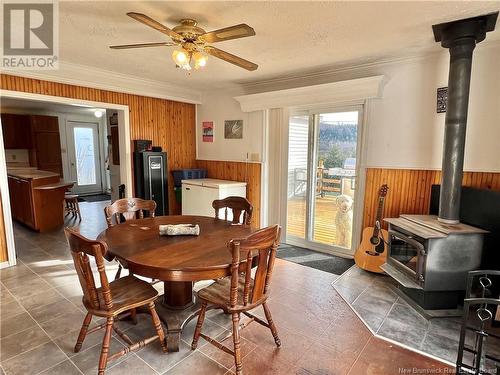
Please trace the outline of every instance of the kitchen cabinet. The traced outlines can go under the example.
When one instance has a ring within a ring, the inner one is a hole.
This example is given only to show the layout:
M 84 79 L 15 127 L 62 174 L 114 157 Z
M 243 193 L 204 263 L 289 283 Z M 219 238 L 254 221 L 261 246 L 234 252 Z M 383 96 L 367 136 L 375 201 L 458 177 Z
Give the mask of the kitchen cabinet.
M 1 114 L 3 136 L 5 149 L 29 149 L 29 155 L 30 165 L 39 169 L 54 172 L 62 176 L 62 160 L 60 140 L 58 118 L 54 116 L 34 115 Z
M 31 135 L 31 139 L 33 147 L 30 151 L 30 165 L 35 166 L 40 170 L 55 172 L 62 176 L 62 160 L 59 131 L 58 118 L 53 116 L 44 116 L 39 115 L 35 116 L 30 116 Z
M 29 115 L 7 114 L 1 114 L 2 130 L 4 142 L 4 149 L 31 149 L 32 147 L 31 127 L 30 116 Z
M 10 196 L 11 209 L 13 218 L 29 226 L 33 227 L 35 224 L 33 209 L 33 202 L 31 182 L 30 180 L 9 176 L 8 181 Z
M 17 169 L 8 171 L 8 184 L 10 196 L 11 212 L 13 219 L 18 221 L 35 230 L 42 232 L 50 231 L 61 227 L 64 223 L 63 208 L 64 195 L 67 190 L 72 187 L 73 182 L 62 181 L 57 173 L 36 170 L 31 168 L 27 168 L 23 170 Z
M 40 132 L 34 132 L 33 137 L 33 142 L 35 151 L 36 167 L 41 170 L 54 172 L 62 176 L 62 162 L 59 132 L 42 131 Z

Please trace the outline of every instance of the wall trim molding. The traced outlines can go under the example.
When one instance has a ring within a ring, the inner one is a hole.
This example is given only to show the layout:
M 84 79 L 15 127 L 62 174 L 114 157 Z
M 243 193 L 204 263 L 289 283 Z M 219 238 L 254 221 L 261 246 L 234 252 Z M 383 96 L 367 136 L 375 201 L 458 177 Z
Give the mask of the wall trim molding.
M 261 161 L 243 160 L 222 159 L 217 159 L 203 158 L 196 158 L 197 161 L 203 161 L 222 162 L 242 163 L 253 164 L 262 164 L 265 162 Z
M 183 87 L 127 74 L 71 63 L 60 61 L 58 70 L 30 71 L 12 70 L 4 69 L 1 73 L 28 78 L 43 80 L 66 84 L 86 87 L 136 95 L 163 99 L 194 104 L 200 104 L 202 96 L 201 91 L 190 89 Z
M 342 103 L 382 97 L 384 76 L 378 75 L 376 76 L 368 77 L 301 87 L 239 96 L 234 97 L 240 104 L 243 112 L 249 112 L 274 108 L 316 106 L 337 103 Z
M 238 82 L 239 87 L 248 93 L 252 92 L 267 91 L 269 87 L 280 85 L 284 85 L 292 87 L 302 80 L 306 79 L 313 80 L 317 80 L 332 81 L 337 75 L 345 73 L 352 73 L 384 66 L 410 62 L 416 62 L 430 58 L 449 58 L 449 54 L 441 48 L 435 51 L 418 54 L 403 56 L 398 56 L 378 59 L 374 61 L 337 66 L 317 71 L 307 72 L 255 81 L 242 81 Z M 477 47 L 475 53 L 482 50 L 500 47 L 500 40 L 486 40 Z

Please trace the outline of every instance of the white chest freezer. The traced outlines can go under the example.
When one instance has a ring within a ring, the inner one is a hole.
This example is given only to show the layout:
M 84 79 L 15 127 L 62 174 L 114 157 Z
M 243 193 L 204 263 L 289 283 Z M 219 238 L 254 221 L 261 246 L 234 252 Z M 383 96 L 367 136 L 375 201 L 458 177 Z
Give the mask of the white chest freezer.
M 182 215 L 192 215 L 214 217 L 215 212 L 212 206 L 212 201 L 219 199 L 223 199 L 230 196 L 235 196 L 246 197 L 246 182 L 241 182 L 231 181 L 206 178 L 207 179 L 196 179 L 182 180 Z M 221 212 L 219 217 L 224 218 L 223 212 Z M 228 217 L 229 221 L 233 217 Z

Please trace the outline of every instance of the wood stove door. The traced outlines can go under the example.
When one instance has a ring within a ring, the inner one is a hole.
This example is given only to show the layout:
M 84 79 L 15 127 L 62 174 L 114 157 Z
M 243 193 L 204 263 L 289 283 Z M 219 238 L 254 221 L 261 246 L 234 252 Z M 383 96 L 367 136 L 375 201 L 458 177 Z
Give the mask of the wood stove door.
M 390 237 L 389 242 L 389 261 L 403 271 L 414 277 L 417 282 L 421 284 L 424 282 L 425 268 L 425 259 L 426 253 L 424 244 L 415 239 L 411 235 L 406 235 L 398 231 L 390 229 L 389 232 Z

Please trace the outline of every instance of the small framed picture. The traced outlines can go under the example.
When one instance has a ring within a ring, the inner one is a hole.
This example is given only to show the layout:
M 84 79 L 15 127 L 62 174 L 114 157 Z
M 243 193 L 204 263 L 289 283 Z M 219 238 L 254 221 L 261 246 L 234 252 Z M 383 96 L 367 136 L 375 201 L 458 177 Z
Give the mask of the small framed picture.
M 447 110 L 447 105 L 448 87 L 442 87 L 437 89 L 437 105 L 436 107 L 437 113 L 445 113 Z
M 202 122 L 202 129 L 203 133 L 202 138 L 203 142 L 208 142 L 212 143 L 213 142 L 214 132 L 214 123 L 211 121 L 206 121 Z
M 243 137 L 243 120 L 225 120 L 224 125 L 224 137 L 227 139 L 242 139 Z

